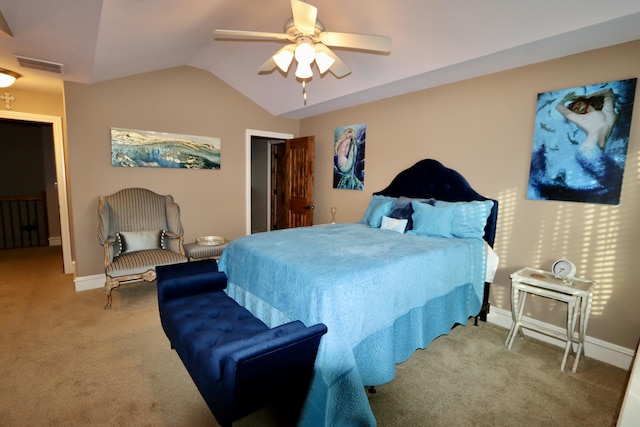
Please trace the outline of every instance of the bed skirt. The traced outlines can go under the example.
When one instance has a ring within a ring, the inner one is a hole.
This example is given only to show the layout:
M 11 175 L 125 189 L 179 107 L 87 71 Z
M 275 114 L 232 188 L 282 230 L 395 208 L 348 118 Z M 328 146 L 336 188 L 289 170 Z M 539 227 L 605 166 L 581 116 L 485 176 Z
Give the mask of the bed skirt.
M 351 348 L 346 344 L 340 350 L 349 368 L 345 370 L 344 365 L 340 367 L 341 372 L 337 375 L 332 366 L 326 366 L 327 361 L 336 359 L 326 355 L 325 337 L 321 343 L 316 360 L 312 384 L 299 422 L 299 426 L 329 426 L 344 425 L 375 426 L 376 422 L 370 407 L 365 390 L 365 386 L 378 386 L 389 382 L 395 377 L 395 365 L 408 360 L 415 350 L 425 348 L 437 337 L 448 333 L 455 324 L 467 324 L 468 320 L 479 312 L 481 304 L 471 283 L 456 287 L 449 293 L 431 300 L 424 305 L 413 309 L 397 319 L 391 326 L 373 333 Z M 286 314 L 274 308 L 268 303 L 233 283 L 229 283 L 227 293 L 271 328 L 292 321 Z M 393 352 L 379 350 L 393 348 Z M 330 328 L 327 335 L 333 333 Z

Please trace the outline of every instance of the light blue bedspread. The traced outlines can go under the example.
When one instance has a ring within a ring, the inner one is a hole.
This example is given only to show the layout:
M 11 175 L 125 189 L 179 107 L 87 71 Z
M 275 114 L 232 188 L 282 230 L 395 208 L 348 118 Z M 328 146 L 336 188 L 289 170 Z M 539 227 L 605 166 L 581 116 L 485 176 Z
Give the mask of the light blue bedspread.
M 395 364 L 408 359 L 415 349 L 425 347 L 439 335 L 447 333 L 455 323 L 466 323 L 469 317 L 478 314 L 481 305 L 485 273 L 485 242 L 478 239 L 441 238 L 402 234 L 357 223 L 298 228 L 255 234 L 234 240 L 225 250 L 220 261 L 220 270 L 225 271 L 229 279 L 227 293 L 272 327 L 297 319 L 308 325 L 322 322 L 328 326 L 328 333 L 322 338 L 316 361 L 314 376 L 300 424 L 311 426 L 376 425 L 368 402 L 364 386 L 383 384 L 392 380 L 395 374 Z

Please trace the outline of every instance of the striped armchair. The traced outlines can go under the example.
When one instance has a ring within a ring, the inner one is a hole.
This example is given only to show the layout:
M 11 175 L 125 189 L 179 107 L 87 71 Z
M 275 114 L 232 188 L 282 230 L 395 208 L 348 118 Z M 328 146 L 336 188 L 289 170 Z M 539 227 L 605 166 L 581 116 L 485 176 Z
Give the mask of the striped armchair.
M 142 280 L 150 282 L 156 279 L 155 266 L 187 262 L 183 245 L 183 229 L 180 219 L 180 208 L 174 201 L 171 195 L 160 195 L 144 188 L 127 188 L 108 196 L 98 196 L 98 217 L 97 240 L 104 248 L 104 260 L 106 280 L 105 289 L 107 296 L 106 309 L 111 307 L 112 299 L 111 291 L 124 283 Z

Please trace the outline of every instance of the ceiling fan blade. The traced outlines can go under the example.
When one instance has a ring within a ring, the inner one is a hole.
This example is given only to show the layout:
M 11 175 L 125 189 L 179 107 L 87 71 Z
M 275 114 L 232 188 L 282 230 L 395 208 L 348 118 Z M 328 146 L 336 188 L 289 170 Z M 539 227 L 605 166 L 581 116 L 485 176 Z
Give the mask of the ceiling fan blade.
M 336 78 L 341 78 L 351 73 L 351 69 L 336 55 L 331 51 L 328 47 L 321 43 L 318 43 L 313 46 L 317 51 L 322 52 L 326 54 L 331 57 L 334 61 L 329 70 Z
M 291 0 L 291 5 L 294 23 L 296 28 L 305 35 L 310 36 L 314 35 L 317 16 L 317 8 L 305 2 L 297 0 Z
M 391 53 L 391 38 L 387 36 L 349 33 L 329 32 L 321 32 L 319 36 L 320 41 L 328 46 L 354 49 L 371 51 L 383 53 Z
M 273 58 L 274 57 L 269 57 L 269 59 L 263 63 L 260 67 L 258 71 L 259 74 L 269 73 L 274 70 L 277 66 Z
M 336 78 L 341 78 L 346 76 L 350 74 L 351 70 L 340 58 L 336 56 L 335 58 L 335 62 L 334 63 L 329 70 Z
M 241 37 L 267 38 L 288 40 L 289 38 L 288 34 L 280 33 L 259 32 L 253 31 L 235 30 L 217 29 L 213 31 L 214 35 L 218 36 Z

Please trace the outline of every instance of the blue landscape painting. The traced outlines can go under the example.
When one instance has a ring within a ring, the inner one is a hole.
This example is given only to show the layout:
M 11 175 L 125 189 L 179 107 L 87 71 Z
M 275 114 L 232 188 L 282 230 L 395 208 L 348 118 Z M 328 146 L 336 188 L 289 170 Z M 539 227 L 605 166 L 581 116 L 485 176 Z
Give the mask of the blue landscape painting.
M 116 128 L 111 128 L 112 158 L 112 165 L 122 167 L 180 168 L 189 169 L 220 169 L 220 153 L 221 145 L 220 138 L 166 133 L 159 132 Z
M 542 93 L 538 95 L 529 182 L 527 193 L 528 199 L 569 201 L 619 205 L 627 152 L 637 79 L 633 78 Z

